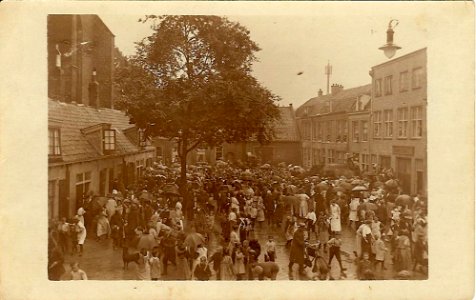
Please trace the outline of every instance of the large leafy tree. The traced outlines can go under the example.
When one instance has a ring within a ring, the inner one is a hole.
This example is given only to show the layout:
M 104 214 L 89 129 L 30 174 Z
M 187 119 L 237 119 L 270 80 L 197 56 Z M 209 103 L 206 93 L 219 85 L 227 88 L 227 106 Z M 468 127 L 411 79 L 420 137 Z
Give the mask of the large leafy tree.
M 249 31 L 244 27 L 223 17 L 213 16 L 161 16 L 149 15 L 139 22 L 152 23 L 153 34 L 137 44 L 137 54 L 129 58 L 128 63 L 117 72 L 117 81 L 122 91 L 122 98 L 120 104 L 127 112 L 132 122 L 145 129 L 148 136 L 160 136 L 176 140 L 178 144 L 178 152 L 181 163 L 181 186 L 185 186 L 187 154 L 199 145 L 204 144 L 211 146 L 227 143 L 246 141 L 252 138 L 264 144 L 273 138 L 273 122 L 279 118 L 279 112 L 275 102 L 280 99 L 263 86 L 251 75 L 252 63 L 256 61 L 255 53 L 261 49 L 250 39 Z

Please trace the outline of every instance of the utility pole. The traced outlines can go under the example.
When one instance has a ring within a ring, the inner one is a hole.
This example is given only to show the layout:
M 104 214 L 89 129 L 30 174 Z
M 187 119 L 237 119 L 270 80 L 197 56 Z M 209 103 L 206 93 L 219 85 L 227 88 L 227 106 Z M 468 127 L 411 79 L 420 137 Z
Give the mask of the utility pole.
M 327 94 L 329 94 L 330 75 L 332 74 L 332 67 L 329 63 L 329 60 L 328 63 L 325 67 L 325 74 L 327 77 Z

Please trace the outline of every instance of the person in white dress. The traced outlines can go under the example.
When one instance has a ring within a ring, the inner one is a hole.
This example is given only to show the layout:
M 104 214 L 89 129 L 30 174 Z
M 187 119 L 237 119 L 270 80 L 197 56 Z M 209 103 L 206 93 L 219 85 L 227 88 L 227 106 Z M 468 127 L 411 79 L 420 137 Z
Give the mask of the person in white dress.
M 358 207 L 360 203 L 360 199 L 358 198 L 352 198 L 352 199 L 349 205 L 349 224 L 354 230 L 356 229 L 356 225 L 359 220 L 358 215 Z
M 82 256 L 83 252 L 83 246 L 87 235 L 86 228 L 84 225 L 84 223 L 80 220 L 79 216 L 76 216 L 75 221 L 76 219 L 76 227 L 77 237 L 79 249 L 79 256 Z
M 330 224 L 331 230 L 333 233 L 340 232 L 341 230 L 341 211 L 339 206 L 334 199 L 332 202 L 330 206 Z

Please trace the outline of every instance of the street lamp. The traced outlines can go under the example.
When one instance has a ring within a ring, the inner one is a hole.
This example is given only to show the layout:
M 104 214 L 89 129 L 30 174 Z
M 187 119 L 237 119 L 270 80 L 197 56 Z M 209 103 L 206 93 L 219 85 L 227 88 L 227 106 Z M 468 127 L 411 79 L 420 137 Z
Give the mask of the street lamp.
M 393 28 L 394 28 L 399 24 L 397 20 L 393 19 L 389 22 L 387 32 L 387 43 L 383 46 L 378 49 L 385 51 L 384 52 L 384 53 L 389 59 L 393 57 L 395 54 L 397 50 L 401 49 L 402 48 L 393 43 L 393 38 L 394 32 Z M 392 28 L 392 22 L 395 22 L 395 24 Z

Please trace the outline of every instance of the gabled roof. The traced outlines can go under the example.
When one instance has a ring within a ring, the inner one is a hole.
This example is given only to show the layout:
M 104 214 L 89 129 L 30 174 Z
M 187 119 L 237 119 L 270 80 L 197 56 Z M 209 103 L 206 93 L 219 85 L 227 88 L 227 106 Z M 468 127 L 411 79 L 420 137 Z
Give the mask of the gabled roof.
M 330 94 L 312 98 L 307 101 L 296 110 L 296 116 L 301 117 L 306 116 L 305 112 L 307 107 L 307 116 L 322 114 L 329 113 L 330 111 L 329 107 L 329 103 L 332 102 L 332 112 L 348 112 L 352 111 L 352 107 L 359 96 L 364 95 L 370 95 L 371 91 L 371 84 L 366 85 L 353 88 L 343 90 L 334 95 Z
M 132 127 L 129 123 L 129 119 L 124 112 L 118 110 L 103 108 L 99 110 L 95 108 L 57 102 L 58 101 L 48 100 L 48 116 L 50 124 L 60 128 L 61 155 L 64 162 L 73 162 L 106 157 L 98 152 L 88 140 L 85 134 L 82 133 L 82 129 L 95 125 L 104 123 L 111 124 L 111 129 L 116 130 L 116 149 L 113 154 L 120 155 L 139 152 L 140 148 L 125 136 L 123 130 Z
M 299 133 L 298 131 L 294 113 L 294 110 L 292 106 L 285 106 L 283 107 L 278 107 L 280 114 L 281 118 L 274 124 L 275 136 L 274 141 L 299 141 Z

